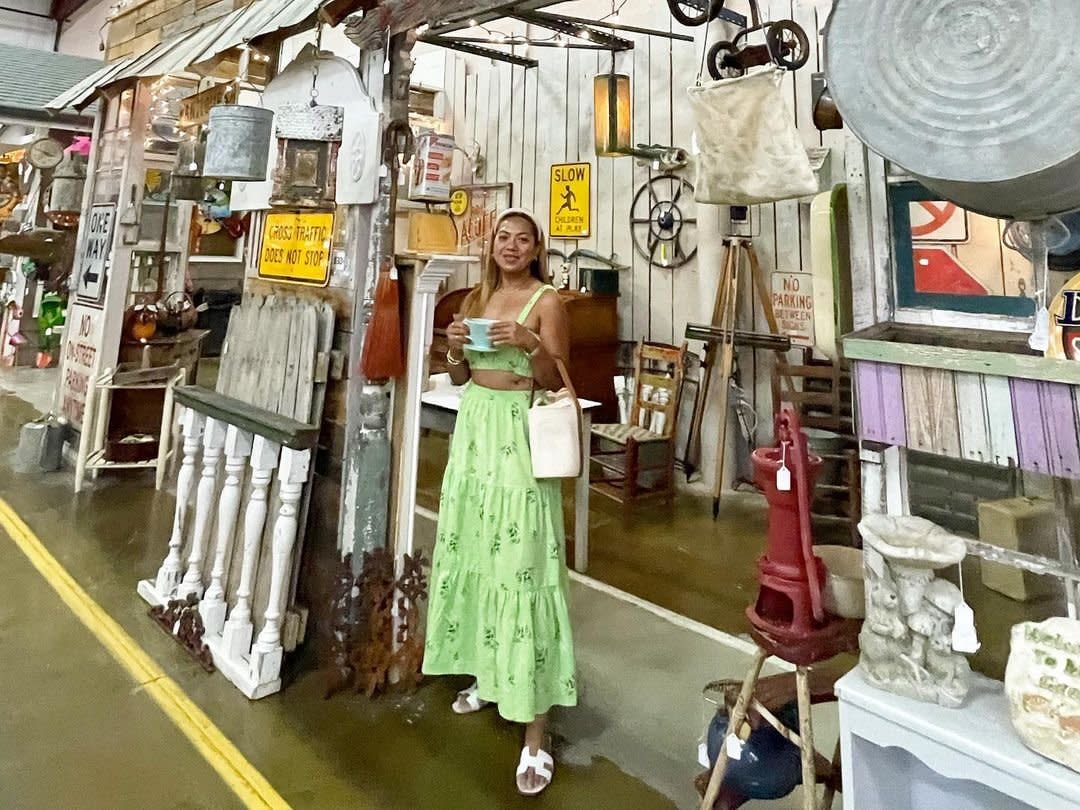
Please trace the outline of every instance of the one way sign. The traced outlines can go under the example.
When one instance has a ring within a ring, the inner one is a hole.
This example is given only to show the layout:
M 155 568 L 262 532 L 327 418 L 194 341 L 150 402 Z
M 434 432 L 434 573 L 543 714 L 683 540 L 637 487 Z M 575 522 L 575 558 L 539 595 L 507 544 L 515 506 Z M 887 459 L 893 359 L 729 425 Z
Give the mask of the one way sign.
M 104 302 L 108 261 L 111 249 L 113 226 L 115 215 L 115 206 L 110 204 L 92 206 L 84 247 L 76 267 L 76 297 L 85 303 L 100 304 Z

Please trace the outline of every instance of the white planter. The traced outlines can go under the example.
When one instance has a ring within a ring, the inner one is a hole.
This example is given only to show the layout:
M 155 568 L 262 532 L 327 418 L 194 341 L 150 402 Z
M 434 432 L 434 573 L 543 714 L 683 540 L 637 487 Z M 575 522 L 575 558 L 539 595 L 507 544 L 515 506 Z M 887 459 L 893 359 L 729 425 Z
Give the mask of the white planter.
M 1017 624 L 1012 628 L 1010 653 L 1005 676 L 1005 689 L 1009 702 L 1011 720 L 1022 741 L 1037 752 L 1074 770 L 1080 771 L 1080 621 L 1064 617 L 1055 617 L 1039 623 L 1031 622 Z

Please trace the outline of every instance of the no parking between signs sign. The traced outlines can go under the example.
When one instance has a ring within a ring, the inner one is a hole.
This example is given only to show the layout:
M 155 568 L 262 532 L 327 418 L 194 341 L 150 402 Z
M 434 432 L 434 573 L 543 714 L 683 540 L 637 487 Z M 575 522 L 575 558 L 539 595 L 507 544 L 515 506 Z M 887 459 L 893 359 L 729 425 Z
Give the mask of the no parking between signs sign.
M 772 274 L 772 304 L 780 333 L 789 337 L 793 345 L 806 346 L 813 346 L 815 341 L 814 318 L 813 277 L 811 273 L 792 273 L 777 271 Z
M 116 209 L 112 203 L 92 206 L 85 242 L 76 267 L 76 297 L 79 302 L 95 306 L 103 306 L 107 283 L 108 262 L 111 250 L 112 236 Z

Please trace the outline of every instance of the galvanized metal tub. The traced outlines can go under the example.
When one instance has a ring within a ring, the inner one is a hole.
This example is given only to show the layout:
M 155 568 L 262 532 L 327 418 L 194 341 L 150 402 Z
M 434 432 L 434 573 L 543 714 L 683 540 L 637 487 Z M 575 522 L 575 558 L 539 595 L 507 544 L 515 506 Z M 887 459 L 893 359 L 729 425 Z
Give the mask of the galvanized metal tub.
M 1080 208 L 1080 99 L 1075 66 L 1080 63 L 1080 14 L 1075 0 L 908 0 L 836 0 L 825 33 L 825 63 L 829 86 L 845 122 L 860 140 L 943 196 L 971 210 L 1000 217 L 1035 219 Z
M 226 180 L 255 181 L 266 181 L 274 114 L 272 110 L 242 105 L 219 105 L 210 109 L 203 175 Z

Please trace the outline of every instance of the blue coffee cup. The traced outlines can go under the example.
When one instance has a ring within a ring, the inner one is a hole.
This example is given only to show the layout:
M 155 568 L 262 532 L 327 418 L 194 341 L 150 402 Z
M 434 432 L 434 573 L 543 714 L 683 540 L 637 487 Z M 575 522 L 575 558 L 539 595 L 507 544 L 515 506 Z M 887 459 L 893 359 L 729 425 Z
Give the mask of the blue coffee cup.
M 465 323 L 469 329 L 469 345 L 474 348 L 482 350 L 490 350 L 492 347 L 489 332 L 490 327 L 497 322 L 493 319 L 473 318 L 465 319 Z

